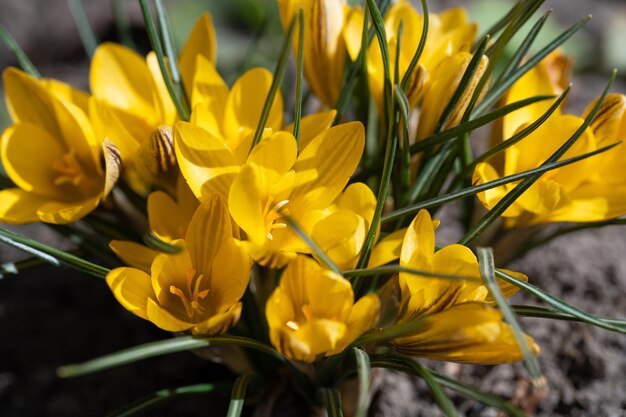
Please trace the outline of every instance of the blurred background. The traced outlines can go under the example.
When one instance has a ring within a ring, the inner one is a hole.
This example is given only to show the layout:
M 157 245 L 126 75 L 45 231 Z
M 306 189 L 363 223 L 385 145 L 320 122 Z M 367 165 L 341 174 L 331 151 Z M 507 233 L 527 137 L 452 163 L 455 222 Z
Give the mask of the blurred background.
M 59 380 L 54 373 L 57 366 L 83 361 L 112 351 L 170 336 L 120 308 L 101 281 L 68 270 L 38 267 L 17 275 L 0 274 L 0 416 L 100 416 L 156 390 L 230 377 L 226 368 L 197 360 L 192 354 L 182 353 L 135 364 L 73 380 Z M 624 337 L 576 323 L 554 322 L 527 319 L 526 327 L 543 348 L 541 362 L 550 384 L 550 395 L 537 409 L 537 416 L 573 416 L 615 417 L 626 416 L 626 342 Z M 530 254 L 511 267 L 526 272 L 535 284 L 592 313 L 626 317 L 626 237 L 621 228 L 611 227 L 569 236 Z M 625 93 L 626 53 L 626 3 L 622 0 L 547 0 L 541 10 L 554 10 L 534 46 L 535 51 L 577 21 L 592 13 L 593 19 L 564 46 L 565 51 L 575 57 L 574 87 L 568 105 L 572 113 L 579 113 L 603 88 L 613 67 L 621 71 L 613 91 Z M 275 0 L 165 0 L 179 50 L 201 11 L 211 11 L 218 36 L 218 69 L 229 84 L 248 67 L 259 65 L 274 69 L 283 37 Z M 72 15 L 81 12 L 74 0 L 0 0 L 0 22 L 17 41 L 44 77 L 54 77 L 88 91 L 89 61 Z M 137 0 L 83 0 L 86 15 L 99 41 L 124 42 L 144 54 L 149 48 Z M 371 416 L 439 416 L 421 382 L 400 374 L 381 373 L 374 397 Z M 438 369 L 510 398 L 523 391 L 523 369 L 518 365 L 503 365 L 496 368 L 433 364 Z M 471 17 L 486 29 L 513 6 L 514 0 L 430 0 L 429 7 L 434 11 L 457 5 L 468 7 Z M 209 397 L 186 397 L 147 415 L 224 415 L 228 394 Z M 30 225 L 11 228 L 66 250 L 73 244 L 42 225 Z M 495 411 L 458 399 L 457 404 L 465 416 L 496 416 Z M 0 263 L 26 258 L 24 254 L 0 243 Z M 0 44 L 0 70 L 16 63 L 4 46 Z M 291 416 L 298 410 L 297 398 L 282 398 L 283 406 Z M 10 124 L 3 102 L 0 106 L 0 129 Z M 518 294 L 515 303 L 532 303 L 532 298 Z M 283 85 L 294 85 L 287 77 Z

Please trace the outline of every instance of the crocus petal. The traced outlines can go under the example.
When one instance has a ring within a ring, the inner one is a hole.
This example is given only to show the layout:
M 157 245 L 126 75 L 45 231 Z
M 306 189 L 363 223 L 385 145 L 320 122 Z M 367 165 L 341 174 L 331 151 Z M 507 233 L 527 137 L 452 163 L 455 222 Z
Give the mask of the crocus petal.
M 176 119 L 177 113 L 173 100 L 171 98 L 158 63 L 158 59 L 155 52 L 151 51 L 146 58 L 146 62 L 149 70 L 152 76 L 154 86 L 153 101 L 157 112 L 156 117 L 160 123 L 172 125 Z
M 152 75 L 143 57 L 130 49 L 121 45 L 110 43 L 103 43 L 97 48 L 91 61 L 90 78 L 90 86 L 94 96 L 105 101 L 109 104 L 133 114 L 143 115 L 147 118 L 154 114 L 154 84 Z M 160 121 L 156 120 L 151 124 L 156 125 Z
M 228 199 L 228 208 L 233 218 L 236 222 L 246 233 L 249 239 L 261 246 L 266 239 L 266 229 L 261 197 L 260 190 L 260 181 L 256 172 L 255 168 L 249 165 L 245 165 L 241 170 L 233 182 Z
M 331 127 L 336 115 L 336 110 L 330 110 L 324 112 L 316 113 L 309 115 L 303 117 L 300 122 L 300 131 L 299 148 L 304 149 L 310 142 L 314 138 L 325 130 L 329 129 Z M 293 123 L 283 129 L 289 133 L 293 133 L 294 125 Z
M 243 74 L 232 87 L 227 100 L 224 115 L 223 130 L 228 139 L 238 142 L 250 131 L 255 131 L 259 122 L 262 110 L 272 82 L 272 75 L 268 70 L 261 68 L 254 68 Z M 265 126 L 276 131 L 281 129 L 283 116 L 283 102 L 279 91 L 275 97 Z
M 195 335 L 209 335 L 220 334 L 225 332 L 237 323 L 241 315 L 242 303 L 238 302 L 225 312 L 211 316 L 209 319 L 194 326 L 191 332 Z
M 175 312 L 178 317 L 187 317 L 185 310 L 180 300 L 170 292 L 170 287 L 174 286 L 180 289 L 186 289 L 188 285 L 187 278 L 187 274 L 194 269 L 188 250 L 184 246 L 184 240 L 173 241 L 173 244 L 183 248 L 180 252 L 173 254 L 160 253 L 152 262 L 151 269 L 152 284 L 157 300 L 160 305 L 167 306 L 170 311 Z
M 225 306 L 233 305 L 241 299 L 248 285 L 250 272 L 252 265 L 248 252 L 240 242 L 231 238 L 222 242 L 213 261 L 210 277 L 211 281 L 207 284 L 211 290 L 210 297 L 213 304 L 220 310 Z
M 79 202 L 66 203 L 64 202 L 49 202 L 41 206 L 38 211 L 37 214 L 42 222 L 57 224 L 65 224 L 74 222 L 84 217 L 95 209 L 99 205 L 101 195 L 96 196 Z
M 193 327 L 194 325 L 185 321 L 181 320 L 173 315 L 168 311 L 157 303 L 154 299 L 150 298 L 148 300 L 146 313 L 147 319 L 153 323 L 158 327 L 164 330 L 172 332 L 181 332 Z
M 202 201 L 212 194 L 218 194 L 224 199 L 228 198 L 229 190 L 234 179 L 240 168 L 235 162 L 230 150 L 223 141 L 201 128 L 185 122 L 177 122 L 174 129 L 176 155 L 180 169 L 191 189 L 198 199 Z
M 435 235 L 432 221 L 429 213 L 425 210 L 420 210 L 407 230 L 403 241 L 400 259 L 400 265 L 410 267 L 415 267 L 419 269 L 420 264 L 416 262 L 423 259 L 427 260 L 432 258 L 435 248 Z
M 139 269 L 149 274 L 151 270 L 151 266 L 154 258 L 161 253 L 144 245 L 129 241 L 112 240 L 109 244 L 110 249 L 126 264 L 134 268 Z
M 327 355 L 328 356 L 340 353 L 351 343 L 374 326 L 378 320 L 380 311 L 380 301 L 377 295 L 373 294 L 368 294 L 357 301 L 353 307 L 346 323 L 347 331 L 343 338 L 339 341 L 335 350 L 329 352 Z
M 191 87 L 194 77 L 198 72 L 196 66 L 196 57 L 200 56 L 209 62 L 215 64 L 217 51 L 216 38 L 215 32 L 211 17 L 209 13 L 203 13 L 198 19 L 181 51 L 179 59 L 179 66 L 184 84 L 187 91 L 192 91 Z
M 46 90 L 52 93 L 57 98 L 63 101 L 68 101 L 81 109 L 84 113 L 88 114 L 88 101 L 90 97 L 88 94 L 65 83 L 54 79 L 41 79 L 40 81 Z
M 158 237 L 162 240 L 169 242 L 178 239 L 184 238 L 189 221 L 181 212 L 175 201 L 164 192 L 160 191 L 156 191 L 149 195 L 147 203 L 147 208 L 150 230 Z
M 311 352 L 309 356 L 297 359 L 306 362 L 312 362 L 318 354 L 319 355 L 334 350 L 339 341 L 344 338 L 347 330 L 347 325 L 336 320 L 322 319 L 317 319 L 308 322 L 303 325 L 294 333 L 294 337 L 298 339 L 311 348 Z
M 109 287 L 120 304 L 125 308 L 134 314 L 148 320 L 147 309 L 148 300 L 154 299 L 154 292 L 152 288 L 150 276 L 146 273 L 137 269 L 125 267 L 121 267 L 113 270 L 107 274 L 106 281 Z
M 408 228 L 403 228 L 389 234 L 379 241 L 372 250 L 368 266 L 370 268 L 387 264 L 395 260 L 400 258 L 403 241 Z
M 339 210 L 317 223 L 314 227 L 311 237 L 328 257 L 342 270 L 352 268 L 356 264 L 357 256 L 361 251 L 367 231 L 367 226 L 365 220 L 360 216 L 349 210 Z
M 39 196 L 33 193 L 22 190 L 18 188 L 12 188 L 0 191 L 0 221 L 4 223 L 15 224 L 20 224 L 31 223 L 39 220 L 37 213 L 40 207 L 48 202 L 48 198 Z
M 194 76 L 191 90 L 191 105 L 194 110 L 200 105 L 204 106 L 213 116 L 219 128 L 214 132 L 215 128 L 207 129 L 216 135 L 221 135 L 221 124 L 223 120 L 224 110 L 229 92 L 228 88 L 226 84 L 215 68 L 213 64 L 201 56 L 198 55 L 196 65 L 197 70 Z M 206 117 L 197 118 L 196 122 L 202 126 L 207 125 L 211 126 L 213 123 L 207 123 Z
M 265 171 L 271 171 L 268 174 L 270 183 L 274 183 L 291 169 L 296 160 L 297 152 L 297 147 L 295 139 L 290 133 L 284 132 L 277 132 L 264 139 L 251 151 L 247 161 L 248 164 L 254 164 L 265 169 Z
M 53 183 L 58 174 L 53 169 L 53 162 L 61 159 L 67 151 L 63 144 L 44 130 L 35 125 L 19 123 L 12 126 L 3 132 L 1 147 L 2 164 L 8 175 L 17 186 L 26 191 L 33 192 L 39 195 L 58 199 L 60 191 L 59 187 Z
M 291 197 L 290 209 L 294 216 L 300 215 L 307 211 L 326 207 L 336 198 L 347 183 L 360 161 L 364 146 L 364 130 L 362 124 L 357 121 L 336 126 L 323 132 L 310 142 L 308 146 L 301 152 L 294 166 L 296 174 L 294 187 Z
M 480 185 L 500 178 L 500 176 L 491 164 L 483 162 L 477 164 L 474 172 L 472 181 L 473 185 Z M 507 190 L 506 186 L 498 186 L 477 194 L 478 198 L 485 208 L 490 209 L 494 207 L 506 194 L 510 190 Z M 523 211 L 523 209 L 517 201 L 514 201 L 501 216 L 506 217 L 515 217 L 520 215 Z

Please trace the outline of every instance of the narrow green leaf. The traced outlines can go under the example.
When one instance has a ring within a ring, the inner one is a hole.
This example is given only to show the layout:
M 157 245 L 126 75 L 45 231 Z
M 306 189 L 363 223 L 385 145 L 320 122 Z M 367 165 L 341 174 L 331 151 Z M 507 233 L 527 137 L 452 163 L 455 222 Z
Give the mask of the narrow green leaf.
M 365 239 L 361 254 L 357 263 L 357 269 L 362 268 L 367 265 L 376 236 L 385 202 L 389 192 L 391 177 L 397 144 L 397 135 L 394 134 L 394 127 L 393 118 L 394 113 L 393 92 L 391 81 L 389 62 L 389 55 L 387 47 L 387 42 L 384 24 L 380 11 L 376 5 L 374 0 L 367 0 L 367 8 L 372 18 L 378 40 L 381 50 L 384 69 L 384 96 L 385 118 L 387 131 L 385 157 L 377 198 L 377 202 L 370 226 Z M 356 293 L 358 294 L 361 280 L 357 279 L 353 284 Z
M 305 27 L 304 14 L 301 7 L 298 12 L 298 24 L 299 28 L 298 49 L 297 61 L 296 78 L 296 97 L 295 102 L 294 123 L 293 134 L 298 144 L 299 144 L 300 132 L 300 123 L 302 111 L 303 87 L 303 76 L 304 54 L 304 39 Z
M 538 361 L 530 346 L 514 312 L 510 308 L 496 280 L 496 269 L 492 249 L 478 247 L 477 254 L 481 276 L 492 297 L 494 298 L 505 320 L 509 325 L 516 339 L 522 353 L 527 371 L 533 380 L 533 384 L 545 384 L 545 379 L 540 369 Z
M 180 253 L 183 248 L 164 241 L 157 236 L 151 232 L 147 232 L 143 238 L 145 244 L 149 247 L 156 250 L 164 253 L 173 254 Z
M 82 42 L 86 52 L 91 59 L 92 56 L 99 43 L 97 38 L 90 23 L 82 0 L 67 0 L 69 8 L 77 28 Z
M 427 36 L 429 28 L 429 15 L 428 8 L 426 0 L 421 0 L 423 20 L 423 24 L 421 36 L 418 45 L 410 63 L 402 79 L 401 84 L 402 89 L 406 90 L 409 81 L 420 59 L 426 44 Z
M 41 75 L 22 49 L 20 47 L 14 39 L 8 32 L 4 26 L 0 24 L 0 39 L 2 42 L 13 55 L 23 71 L 35 78 L 40 79 Z
M 227 412 L 227 417 L 238 417 L 241 415 L 243 408 L 245 399 L 245 395 L 248 384 L 254 375 L 251 374 L 245 374 L 238 377 L 234 384 L 232 389 L 231 398 Z
M 57 369 L 57 373 L 61 378 L 75 377 L 93 373 L 150 358 L 178 352 L 202 348 L 210 346 L 217 346 L 232 345 L 257 350 L 295 369 L 295 374 L 302 374 L 294 368 L 290 361 L 271 347 L 251 339 L 235 336 L 221 335 L 219 336 L 204 336 L 200 337 L 184 336 L 152 342 L 102 356 L 80 364 L 74 364 L 63 366 Z
M 285 219 L 287 223 L 298 235 L 312 250 L 323 263 L 330 269 L 340 275 L 342 274 L 340 269 L 317 244 L 297 223 L 295 220 L 288 216 L 286 216 Z
M 181 78 L 180 71 L 178 67 L 178 54 L 176 51 L 171 27 L 162 0 L 154 0 L 159 31 L 161 35 L 161 40 L 163 48 L 169 68 L 171 78 L 174 83 L 180 85 L 181 83 Z
M 357 375 L 359 383 L 359 387 L 355 417 L 366 417 L 369 406 L 370 396 L 370 363 L 368 355 L 362 350 L 356 347 L 351 349 L 355 356 L 356 362 Z
M 524 290 L 558 310 L 571 315 L 581 320 L 601 328 L 621 333 L 626 333 L 626 328 L 598 318 L 597 317 L 569 304 L 562 300 L 526 282 L 520 280 L 501 270 L 496 270 L 496 276 L 501 279 Z
M 383 222 L 393 221 L 408 215 L 416 214 L 420 210 L 435 207 L 463 198 L 468 197 L 477 193 L 500 186 L 529 178 L 535 175 L 540 175 L 548 171 L 556 169 L 582 160 L 607 151 L 620 144 L 621 142 L 603 147 L 594 151 L 583 154 L 557 162 L 546 164 L 534 169 L 507 176 L 475 186 L 470 187 L 447 194 L 426 200 L 414 205 L 390 212 L 384 215 L 381 220 Z
M 166 63 L 165 55 L 158 31 L 152 15 L 149 8 L 146 0 L 139 0 L 143 17 L 150 42 L 151 45 L 157 57 L 157 60 L 168 92 L 174 104 L 180 119 L 187 122 L 189 119 L 189 111 L 177 89 L 176 85 L 172 79 L 170 72 Z
M 523 305 L 512 305 L 511 307 L 516 314 L 520 316 L 527 317 L 545 318 L 559 320 L 573 321 L 594 324 L 581 318 L 579 318 L 567 313 L 553 309 L 542 307 Z M 621 330 L 626 333 L 626 319 L 621 319 L 588 314 L 596 319 L 608 324 L 618 326 L 623 329 Z
M 398 197 L 395 198 L 399 205 L 404 205 L 404 193 L 409 189 L 410 183 L 411 154 L 410 151 L 410 134 L 409 130 L 410 122 L 410 107 L 408 99 L 401 88 L 397 84 L 394 88 L 394 95 L 396 100 L 397 108 L 401 117 L 398 130 L 400 131 L 399 149 L 401 153 L 400 164 L 400 176 L 398 189 Z
M 127 417 L 136 416 L 158 405 L 162 404 L 175 398 L 186 395 L 202 395 L 217 391 L 218 392 L 229 390 L 226 384 L 201 383 L 192 385 L 180 387 L 172 389 L 163 389 L 131 403 L 108 414 L 107 417 Z
M 511 73 L 507 78 L 503 79 L 502 83 L 496 86 L 489 91 L 476 110 L 480 114 L 492 105 L 520 78 L 550 53 L 561 45 L 587 23 L 591 17 L 589 16 L 571 27 L 565 31 L 533 56 L 524 64 Z
M 45 261 L 38 257 L 30 257 L 23 260 L 14 262 L 6 262 L 0 265 L 0 279 L 4 278 L 7 275 L 15 275 L 21 272 L 21 271 L 46 264 Z
M 295 28 L 297 16 L 294 16 L 290 24 L 280 53 L 280 57 L 274 72 L 272 83 L 264 104 L 257 128 L 254 135 L 253 140 L 251 144 L 250 151 L 256 146 L 261 139 L 264 130 L 276 95 L 281 84 L 288 61 L 290 50 Z
M 319 388 L 318 392 L 319 400 L 326 409 L 329 417 L 343 417 L 343 415 L 339 393 L 335 390 L 330 388 Z
M 498 33 L 519 17 L 522 11 L 520 8 L 524 6 L 524 2 L 527 5 L 533 4 L 523 0 L 519 0 L 516 5 L 509 10 L 507 14 L 497 21 L 489 28 L 483 34 L 488 34 L 492 37 Z M 475 50 L 477 46 L 473 48 Z
M 414 334 L 422 330 L 428 317 L 418 317 L 406 322 L 394 324 L 382 329 L 377 330 L 373 330 L 359 337 L 351 346 L 360 346 L 372 343 L 379 343 L 388 341 L 408 335 Z
M 535 24 L 531 29 L 515 53 L 499 76 L 494 85 L 498 84 L 512 73 L 520 64 L 538 35 L 552 11 L 548 10 Z
M 397 265 L 389 265 L 385 266 L 362 269 L 355 269 L 342 272 L 345 277 L 370 276 L 387 275 L 391 275 L 402 272 L 424 277 L 430 277 L 440 279 L 444 279 L 456 281 L 463 281 L 476 279 L 476 277 L 462 275 L 441 273 L 410 268 Z
M 536 174 L 523 180 L 518 184 L 508 193 L 467 232 L 459 242 L 460 244 L 467 245 L 485 230 L 520 196 L 539 178 L 541 174 Z M 616 76 L 616 71 L 613 71 L 612 75 L 604 91 L 587 117 L 582 124 L 567 141 L 563 144 L 544 162 L 539 167 L 544 167 L 549 164 L 558 161 L 574 144 L 582 135 L 593 120 L 598 112 Z
M 6 229 L 0 227 L 0 241 L 17 248 L 55 266 L 67 266 L 100 278 L 105 278 L 107 274 L 110 270 L 80 258 L 76 256 L 39 242 Z

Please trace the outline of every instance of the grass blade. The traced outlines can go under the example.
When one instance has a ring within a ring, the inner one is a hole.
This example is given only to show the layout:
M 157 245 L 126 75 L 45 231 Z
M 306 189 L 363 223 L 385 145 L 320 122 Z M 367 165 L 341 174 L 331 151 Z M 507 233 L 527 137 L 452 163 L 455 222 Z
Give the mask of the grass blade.
M 333 389 L 329 388 L 320 388 L 318 391 L 319 400 L 326 409 L 329 417 L 343 417 L 340 397 L 337 391 Z
M 254 135 L 253 140 L 251 144 L 250 151 L 256 146 L 261 139 L 264 130 L 276 95 L 281 84 L 288 61 L 290 50 L 295 28 L 297 16 L 294 16 L 290 24 L 280 53 L 280 57 L 274 73 L 272 83 L 264 104 L 257 128 Z
M 421 37 L 415 52 L 409 65 L 403 77 L 400 85 L 405 92 L 409 81 L 420 59 L 426 44 L 427 36 L 429 28 L 429 15 L 428 8 L 426 0 L 421 0 L 423 20 L 423 24 Z
M 366 417 L 370 398 L 370 373 L 371 371 L 369 357 L 363 350 L 355 347 L 352 350 L 355 356 L 356 362 L 357 375 L 359 383 L 356 412 L 355 413 L 355 417 Z
M 296 77 L 296 95 L 295 102 L 294 123 L 293 134 L 298 144 L 299 144 L 300 132 L 300 123 L 302 112 L 303 90 L 303 76 L 304 54 L 304 36 L 305 28 L 304 13 L 301 7 L 298 13 L 298 25 L 299 29 L 298 48 L 297 60 Z
M 72 15 L 87 55 L 91 58 L 99 43 L 97 38 L 90 23 L 82 0 L 68 0 L 68 6 Z
M 364 269 L 356 269 L 343 272 L 344 277 L 372 276 L 387 275 L 391 275 L 402 272 L 418 276 L 459 281 L 474 280 L 476 277 L 452 274 L 448 274 L 421 270 L 395 265 L 389 265 L 387 266 L 382 266 Z
M 546 318 L 550 319 L 572 321 L 589 323 L 588 321 L 560 311 L 543 307 L 520 305 L 512 305 L 511 307 L 517 315 L 527 317 Z M 626 319 L 621 319 L 609 317 L 605 317 L 594 315 L 589 315 L 610 325 L 622 327 L 624 332 L 626 330 Z
M 19 249 L 55 266 L 67 266 L 80 271 L 99 278 L 105 278 L 107 274 L 110 270 L 80 258 L 76 256 L 39 242 L 6 229 L 0 227 L 0 241 Z
M 227 417 L 238 417 L 241 415 L 243 408 L 245 399 L 245 395 L 247 387 L 253 375 L 251 374 L 246 374 L 238 377 L 235 382 L 232 389 L 231 398 L 227 412 Z
M 533 385 L 537 388 L 544 387 L 546 382 L 545 378 L 541 372 L 538 361 L 529 344 L 514 313 L 509 306 L 496 280 L 496 271 L 492 248 L 479 248 L 477 250 L 477 254 L 481 276 L 490 293 L 495 300 L 505 320 L 509 325 L 517 341 L 523 356 L 525 365 L 528 372 L 532 379 Z
M 496 270 L 496 276 L 505 281 L 522 289 L 548 304 L 559 311 L 563 312 L 583 321 L 604 329 L 626 334 L 626 329 L 620 325 L 616 325 L 608 321 L 600 319 L 595 316 L 569 304 L 562 300 L 530 284 L 520 280 L 501 270 Z
M 177 62 L 178 62 L 178 53 L 176 52 L 171 28 L 162 0 L 154 0 L 157 17 L 158 26 L 165 55 L 168 59 L 168 64 L 171 77 L 175 84 L 180 85 L 181 83 L 181 77 Z
M 20 47 L 14 39 L 8 32 L 4 26 L 0 24 L 0 39 L 5 45 L 10 52 L 11 52 L 21 68 L 24 71 L 33 77 L 39 79 L 41 78 L 41 75 L 22 49 Z
M 150 42 L 151 45 L 157 57 L 158 64 L 169 94 L 174 104 L 180 119 L 184 121 L 189 121 L 189 110 L 178 91 L 172 78 L 165 59 L 165 55 L 158 31 L 152 15 L 149 8 L 146 0 L 139 0 L 143 17 Z
M 181 396 L 188 395 L 192 395 L 205 394 L 217 391 L 225 391 L 228 389 L 226 384 L 201 383 L 192 385 L 180 387 L 172 389 L 166 389 L 160 390 L 150 395 L 133 402 L 108 414 L 107 417 L 129 417 L 138 415 L 156 406 Z

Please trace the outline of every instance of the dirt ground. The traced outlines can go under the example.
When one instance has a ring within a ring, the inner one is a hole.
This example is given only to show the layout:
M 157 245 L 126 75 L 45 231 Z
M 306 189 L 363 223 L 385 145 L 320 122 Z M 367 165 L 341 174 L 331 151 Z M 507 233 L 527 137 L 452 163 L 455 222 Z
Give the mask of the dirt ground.
M 168 334 L 126 312 L 116 303 L 103 282 L 66 269 L 43 267 L 0 278 L 0 416 L 100 416 L 156 390 L 232 377 L 224 367 L 199 360 L 190 353 L 181 353 L 137 363 L 89 376 L 65 380 L 57 378 L 55 371 L 58 366 L 79 362 L 107 353 L 139 344 L 165 338 Z M 523 324 L 541 347 L 540 365 L 548 380 L 549 394 L 537 407 L 535 416 L 608 417 L 626 417 L 626 337 L 583 324 L 526 318 Z M 555 241 L 515 262 L 510 268 L 525 272 L 534 284 L 591 313 L 626 317 L 626 234 L 621 227 L 608 227 L 600 230 L 581 232 Z M 64 0 L 0 2 L 0 22 L 14 35 L 44 75 L 58 77 L 85 89 L 88 65 Z M 402 374 L 384 371 L 376 374 L 371 416 L 440 416 L 422 382 Z M 491 367 L 428 363 L 436 369 L 511 399 L 523 386 L 525 372 L 519 364 Z M 548 0 L 547 5 L 555 9 L 554 15 L 566 25 L 591 12 L 596 16 L 587 29 L 586 36 L 594 44 L 601 44 L 607 35 L 605 29 L 612 13 L 626 6 L 622 0 Z M 150 416 L 224 415 L 229 392 L 208 396 L 187 396 L 175 400 L 165 407 L 145 414 Z M 602 88 L 607 76 L 602 65 L 592 65 L 576 78 L 571 103 L 572 112 L 579 112 Z M 102 39 L 115 39 L 111 8 L 106 1 L 86 1 L 89 16 Z M 46 228 L 39 226 L 18 227 L 23 232 L 63 248 L 69 244 Z M 495 417 L 496 411 L 455 397 L 460 412 L 467 417 Z M 19 252 L 0 244 L 0 263 L 24 257 Z M 448 227 L 440 232 L 445 241 L 452 242 L 457 232 L 453 222 L 448 220 Z M 131 2 L 131 20 L 140 34 L 140 21 L 135 2 Z M 0 46 L 0 69 L 12 63 L 10 56 Z M 518 304 L 534 304 L 532 297 L 519 293 L 513 301 Z M 601 48 L 593 48 L 591 62 L 604 62 Z M 438 7 L 464 2 L 438 0 Z M 613 90 L 626 93 L 623 81 Z M 440 216 L 451 220 L 453 213 Z

